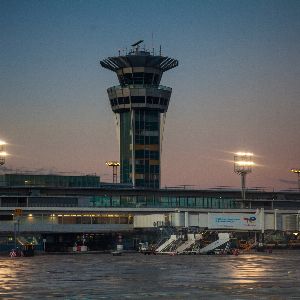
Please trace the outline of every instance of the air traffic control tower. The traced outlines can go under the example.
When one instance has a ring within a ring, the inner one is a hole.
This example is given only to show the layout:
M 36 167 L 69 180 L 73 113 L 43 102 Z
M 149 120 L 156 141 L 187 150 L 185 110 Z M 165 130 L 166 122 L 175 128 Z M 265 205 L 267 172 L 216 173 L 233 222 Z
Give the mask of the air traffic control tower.
M 170 70 L 178 65 L 177 60 L 159 55 L 140 49 L 142 40 L 132 45 L 132 49 L 128 54 L 119 56 L 106 58 L 100 62 L 101 66 L 114 72 L 117 74 L 120 85 L 111 87 L 107 90 L 112 110 L 115 113 L 120 136 L 120 182 L 132 184 L 135 187 L 156 188 L 160 188 L 160 168 L 162 135 L 164 122 L 170 99 L 172 88 L 160 85 L 163 72 Z

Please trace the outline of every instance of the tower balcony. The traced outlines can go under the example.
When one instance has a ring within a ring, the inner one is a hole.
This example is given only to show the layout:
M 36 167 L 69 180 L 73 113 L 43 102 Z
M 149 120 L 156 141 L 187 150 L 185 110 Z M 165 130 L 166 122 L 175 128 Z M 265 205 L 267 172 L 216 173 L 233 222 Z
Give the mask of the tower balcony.
M 167 111 L 172 91 L 170 87 L 160 85 L 156 86 L 152 85 L 141 85 L 133 84 L 135 85 L 117 86 L 110 87 L 107 91 L 113 112 L 118 113 L 129 110 L 134 109 L 142 109 L 157 110 L 162 113 Z

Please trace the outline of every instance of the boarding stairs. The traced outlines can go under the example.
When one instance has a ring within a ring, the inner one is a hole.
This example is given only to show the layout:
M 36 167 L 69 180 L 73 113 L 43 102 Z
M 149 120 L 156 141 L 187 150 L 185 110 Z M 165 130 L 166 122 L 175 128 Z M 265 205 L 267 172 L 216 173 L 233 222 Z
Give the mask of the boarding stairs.
M 30 241 L 23 236 L 19 236 L 18 238 L 17 236 L 17 242 L 21 245 L 26 245 L 30 244 L 34 245 L 38 245 L 38 243 L 35 237 L 33 237 Z
M 177 240 L 177 236 L 175 235 L 171 235 L 169 239 L 159 246 L 155 251 L 155 252 L 160 253 L 162 252 L 169 246 Z
M 184 243 L 186 242 L 184 241 L 183 241 L 182 237 L 177 237 L 177 241 L 176 239 L 172 244 L 171 242 L 170 246 L 166 247 L 163 252 L 171 253 L 175 253 L 177 248 Z
M 194 244 L 192 246 L 190 252 L 192 253 L 196 253 L 194 254 L 199 253 L 200 253 L 201 245 L 201 241 L 196 240 Z
M 199 253 L 203 254 L 212 251 L 221 246 L 230 241 L 230 237 L 229 233 L 219 233 L 218 236 L 218 240 L 217 240 L 210 244 L 199 250 Z
M 186 251 L 192 247 L 198 240 L 202 239 L 202 235 L 200 234 L 188 234 L 187 237 L 188 239 L 176 249 L 176 252 L 180 254 Z
M 169 239 L 167 238 L 163 238 L 159 239 L 156 243 L 156 244 L 153 245 L 154 249 L 157 249 L 159 247 Z

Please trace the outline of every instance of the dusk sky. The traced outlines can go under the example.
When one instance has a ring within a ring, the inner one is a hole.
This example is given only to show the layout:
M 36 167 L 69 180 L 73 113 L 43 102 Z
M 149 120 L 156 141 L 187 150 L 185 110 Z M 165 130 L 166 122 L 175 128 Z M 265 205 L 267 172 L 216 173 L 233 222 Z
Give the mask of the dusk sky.
M 162 54 L 179 60 L 179 66 L 165 73 L 161 83 L 173 89 L 165 126 L 162 157 L 162 187 L 189 184 L 202 188 L 221 186 L 240 187 L 240 177 L 233 173 L 233 152 L 242 150 L 254 152 L 257 165 L 247 179 L 247 185 L 279 189 L 297 188 L 296 176 L 290 172 L 290 168 L 300 168 L 300 1 L 229 1 L 178 1 L 174 0 L 130 1 L 54 1 L 28 1 L 0 0 L 0 139 L 8 141 L 7 151 L 11 154 L 7 159 L 6 168 L 20 171 L 31 170 L 46 173 L 72 172 L 83 173 L 98 173 L 104 182 L 112 180 L 112 172 L 105 164 L 105 160 L 119 160 L 119 148 L 116 134 L 114 116 L 109 104 L 106 88 L 119 84 L 114 73 L 100 67 L 99 60 L 116 55 L 138 40 L 143 39 L 147 48 L 162 46 Z

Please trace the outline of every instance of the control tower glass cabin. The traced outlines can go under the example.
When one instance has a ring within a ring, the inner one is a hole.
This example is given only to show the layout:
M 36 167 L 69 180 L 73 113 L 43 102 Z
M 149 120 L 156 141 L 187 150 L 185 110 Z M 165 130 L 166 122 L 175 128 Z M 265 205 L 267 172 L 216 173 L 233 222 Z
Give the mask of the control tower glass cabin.
M 135 187 L 156 188 L 160 188 L 161 133 L 164 119 L 170 100 L 172 89 L 168 87 L 160 85 L 163 72 L 170 70 L 178 65 L 178 61 L 171 58 L 152 54 L 145 50 L 140 50 L 139 45 L 142 41 L 132 45 L 133 49 L 129 53 L 124 56 L 109 57 L 100 62 L 101 66 L 114 72 L 117 74 L 120 85 L 111 87 L 107 90 L 112 110 L 116 115 L 117 122 L 119 127 L 120 141 L 120 182 L 132 184 Z

